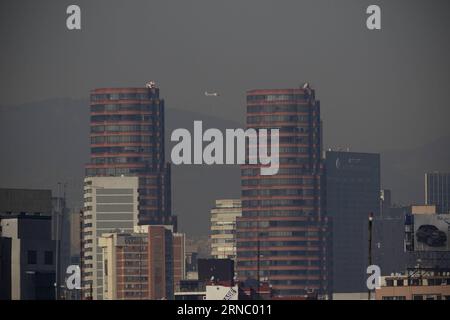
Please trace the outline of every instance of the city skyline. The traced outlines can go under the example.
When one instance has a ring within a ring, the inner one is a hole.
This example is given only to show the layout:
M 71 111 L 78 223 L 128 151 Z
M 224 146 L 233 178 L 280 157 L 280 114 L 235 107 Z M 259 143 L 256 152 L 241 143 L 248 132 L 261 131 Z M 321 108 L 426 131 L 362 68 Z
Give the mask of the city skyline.
M 74 3 L 25 0 L 0 1 L 0 37 L 4 40 L 0 54 L 0 145 L 3 151 L 0 160 L 0 300 L 177 300 L 271 300 L 341 300 L 450 300 L 450 107 L 450 41 L 449 0 L 356 1 L 304 0 L 193 1 L 169 2 L 165 0 L 78 0 Z M 196 309 L 185 304 L 178 316 Z M 199 307 L 208 316 L 217 310 Z
M 443 13 L 450 11 L 449 1 L 382 1 L 384 28 L 378 33 L 365 29 L 365 3 L 343 0 L 331 6 L 326 0 L 291 2 L 275 5 L 270 1 L 223 2 L 214 4 L 204 1 L 170 4 L 165 1 L 131 1 L 132 5 L 116 1 L 79 1 L 83 17 L 83 30 L 71 32 L 65 26 L 65 4 L 42 0 L 37 4 L 33 1 L 3 1 L 0 5 L 0 34 L 6 43 L 2 51 L 0 84 L 3 89 L 0 98 L 0 144 L 11 150 L 0 159 L 1 186 L 56 188 L 57 182 L 68 182 L 68 198 L 79 198 L 82 185 L 78 166 L 88 162 L 86 150 L 88 117 L 86 107 L 91 89 L 105 87 L 140 87 L 152 79 L 158 83 L 166 103 L 167 130 L 192 126 L 192 120 L 204 120 L 206 126 L 243 126 L 245 117 L 245 91 L 257 88 L 279 88 L 297 86 L 308 80 L 317 89 L 322 101 L 322 116 L 327 125 L 324 131 L 324 148 L 337 148 L 380 153 L 383 167 L 383 187 L 396 190 L 394 201 L 400 203 L 423 201 L 423 190 L 417 187 L 423 178 L 410 175 L 416 171 L 450 171 L 450 153 L 443 148 L 450 135 L 448 127 L 450 92 L 444 88 L 450 81 L 449 64 L 450 46 L 446 35 L 450 22 Z M 238 184 L 231 182 L 239 176 L 238 167 L 216 168 L 173 167 L 172 180 L 179 186 L 174 195 L 174 209 L 186 231 L 205 235 L 208 224 L 192 225 L 188 222 L 206 215 L 216 198 L 239 196 Z M 190 184 L 205 185 L 207 176 L 226 181 L 226 186 L 192 191 Z M 10 142 L 10 132 L 18 125 L 25 127 Z M 192 204 L 190 200 L 205 197 L 209 200 L 207 205 Z M 204 95 L 204 91 L 220 93 L 218 97 Z M 19 168 L 35 171 L 31 177 Z M 35 159 L 32 165 L 25 160 L 31 157 Z M 43 129 L 46 119 L 53 120 Z M 70 200 L 72 206 L 83 206 Z M 61 152 L 53 152 L 55 145 Z M 233 187 L 237 192 L 226 192 Z
M 324 171 L 325 153 L 322 152 L 322 120 L 320 116 L 320 102 L 316 100 L 315 91 L 308 83 L 297 89 L 260 89 L 247 92 L 247 128 L 280 128 L 280 136 L 275 140 L 280 151 L 279 172 L 275 176 L 266 176 L 258 170 L 261 164 L 247 163 L 241 166 L 243 217 L 237 218 L 237 279 L 242 282 L 257 278 L 258 281 L 267 282 L 270 286 L 270 296 L 285 298 L 287 297 L 300 297 L 308 294 L 321 298 L 329 296 L 332 288 L 328 269 L 334 261 L 329 254 L 329 230 L 327 229 L 327 210 L 334 210 L 323 198 L 324 193 L 336 192 L 336 186 L 323 184 L 324 179 L 331 173 Z M 141 185 L 141 171 L 132 171 L 123 164 L 138 168 L 148 168 L 155 161 L 142 157 L 141 161 L 122 162 L 122 153 L 93 152 L 93 166 L 88 163 L 84 202 L 83 233 L 89 236 L 82 241 L 82 266 L 88 266 L 84 271 L 88 275 L 97 274 L 93 279 L 84 280 L 84 292 L 91 292 L 94 289 L 93 299 L 103 299 L 101 282 L 105 281 L 97 269 L 101 266 L 96 258 L 91 261 L 91 247 L 98 248 L 90 235 L 100 235 L 95 229 L 99 227 L 107 231 L 130 232 L 133 225 L 137 225 L 142 204 L 145 211 L 146 204 L 140 194 L 147 195 L 147 184 Z M 116 144 L 131 146 L 130 144 L 148 141 L 142 138 L 153 130 L 143 127 L 157 120 L 140 113 L 135 120 L 146 120 L 138 123 L 127 123 L 136 117 L 133 113 L 145 109 L 149 101 L 143 100 L 144 104 L 137 104 L 135 95 L 146 95 L 157 88 L 153 84 L 150 88 L 111 88 L 92 91 L 95 93 L 93 101 L 102 102 L 91 104 L 91 133 L 92 152 L 95 148 L 117 148 Z M 313 266 L 314 276 L 310 279 L 309 273 L 300 277 L 285 267 L 279 268 L 280 262 L 286 262 L 286 266 L 298 265 L 293 263 L 297 251 L 288 251 L 288 259 L 280 255 L 283 246 L 290 250 L 292 246 L 289 241 L 295 240 L 300 236 L 298 245 L 309 252 L 298 261 L 303 261 L 306 257 L 307 271 Z M 128 192 L 121 183 L 122 179 L 134 179 L 134 213 L 126 213 L 127 221 L 121 216 L 119 220 L 111 217 L 111 213 L 118 214 L 117 208 L 122 206 L 122 201 L 132 201 L 120 195 Z M 350 152 L 327 152 L 326 154 L 342 154 L 338 159 L 327 163 L 327 169 L 352 167 L 361 160 L 350 158 L 344 162 L 341 157 L 361 157 L 363 155 Z M 256 237 L 258 243 L 257 272 L 255 276 L 253 222 L 256 222 Z M 378 184 L 372 194 L 380 200 L 379 168 L 370 173 L 375 175 Z M 291 185 L 283 180 L 296 181 L 297 175 L 302 175 L 301 182 L 292 182 L 292 187 L 301 187 L 301 193 L 296 189 L 291 189 Z M 276 254 L 266 253 L 266 247 L 277 247 Z M 297 228 L 297 221 L 307 222 L 306 233 L 303 227 Z M 268 269 L 266 263 L 275 259 L 278 263 Z M 165 167 L 164 158 L 157 155 L 154 158 L 158 164 L 160 159 Z M 319 251 L 311 257 L 311 248 L 316 246 Z M 173 261 L 167 260 L 169 270 L 172 270 Z M 296 209 L 288 212 L 282 207 L 287 206 Z M 305 187 L 316 186 L 305 194 Z M 336 218 L 344 218 L 338 209 Z M 156 180 L 149 185 L 152 190 L 156 185 Z M 246 149 L 253 148 L 252 139 Z M 138 141 L 132 137 L 139 132 Z M 89 170 L 105 170 L 100 172 L 90 172 Z M 306 242 L 301 244 L 303 237 L 306 236 Z M 179 281 L 184 279 L 184 275 L 178 277 Z M 119 129 L 120 134 L 111 134 Z M 289 232 L 295 239 L 287 237 Z M 89 266 L 97 265 L 92 271 Z M 299 279 L 306 279 L 306 285 Z M 94 250 L 93 257 L 99 255 Z M 443 188 L 440 193 L 449 191 Z M 105 156 L 113 158 L 110 162 Z M 339 200 L 348 201 L 339 196 Z M 149 287 L 155 283 L 149 281 Z M 156 219 L 153 223 L 161 224 Z M 128 225 L 119 226 L 120 222 Z M 128 126 L 132 126 L 132 130 L 128 130 Z M 269 219 L 268 225 L 264 219 Z M 164 127 L 164 122 L 159 124 Z
M 211 209 L 216 198 L 236 198 L 239 194 L 239 166 L 235 165 L 219 166 L 182 166 L 172 166 L 172 179 L 177 188 L 173 196 L 173 212 L 177 215 L 180 222 L 180 227 L 187 232 L 199 235 L 206 235 L 209 225 L 203 217 Z M 59 161 L 51 160 L 52 168 L 58 169 L 45 176 L 39 171 L 35 173 L 35 178 L 29 176 L 23 171 L 18 171 L 13 167 L 5 173 L 2 187 L 28 188 L 37 188 L 44 187 L 58 193 L 58 185 L 62 183 L 66 184 L 68 201 L 70 208 L 82 208 L 81 191 L 83 182 L 79 170 L 88 162 L 89 130 L 83 129 L 84 135 L 74 134 L 73 129 L 85 128 L 89 123 L 89 116 L 86 99 L 81 109 L 78 102 L 71 102 L 65 110 L 75 117 L 73 121 L 69 122 L 71 130 L 62 125 L 54 124 L 67 136 L 75 142 L 66 152 L 54 154 Z M 411 203 L 420 203 L 424 201 L 423 178 L 422 173 L 437 171 L 450 171 L 450 153 L 441 145 L 448 139 L 443 137 L 419 148 L 390 150 L 381 151 L 367 147 L 357 151 L 380 153 L 382 166 L 382 187 L 394 190 L 393 203 L 400 205 Z M 237 128 L 244 126 L 240 124 L 200 114 L 182 112 L 183 116 L 179 119 L 175 117 L 181 111 L 171 109 L 166 106 L 170 116 L 166 116 L 166 125 L 168 133 L 178 127 L 190 127 L 195 119 L 203 119 L 206 127 Z M 4 109 L 6 117 L 10 114 L 14 115 L 10 121 L 5 121 L 3 128 L 9 127 L 24 113 L 34 112 L 28 107 L 16 109 Z M 56 141 L 52 131 L 47 134 L 44 129 L 45 134 L 51 145 L 42 138 L 42 145 L 35 147 L 42 148 L 48 152 L 56 145 L 65 148 L 63 143 L 58 139 Z M 193 190 L 188 186 L 195 182 L 201 186 L 205 185 L 205 179 L 209 176 L 222 180 L 225 184 L 209 188 L 201 187 L 197 190 Z M 46 111 L 42 116 L 49 116 L 57 120 L 61 113 L 54 110 L 57 105 L 51 102 L 48 108 L 45 104 L 40 107 Z M 338 151 L 347 149 L 344 142 L 332 147 L 324 138 L 324 150 L 330 149 Z M 170 151 L 174 144 L 167 140 L 166 133 L 166 157 L 170 157 Z M 209 200 L 205 202 L 189 202 L 193 198 L 202 198 L 206 195 Z M 48 166 L 48 160 L 38 158 L 40 168 Z M 184 223 L 193 218 L 204 221 L 194 225 Z M 20 158 L 13 161 L 26 164 L 26 158 Z M 10 145 L 12 149 L 18 152 L 25 152 L 14 145 Z M 9 162 L 9 154 L 6 154 L 2 161 Z M 32 128 L 37 124 L 30 121 L 28 127 Z M 65 159 L 64 154 L 71 154 L 70 159 Z M 433 157 L 430 152 L 436 153 L 440 156 Z M 30 146 L 30 151 L 33 150 L 34 146 Z M 8 136 L 2 135 L 0 139 Z M 351 146 L 350 151 L 355 150 Z M 166 91 L 162 88 L 164 95 Z M 325 132 L 330 131 L 325 128 Z

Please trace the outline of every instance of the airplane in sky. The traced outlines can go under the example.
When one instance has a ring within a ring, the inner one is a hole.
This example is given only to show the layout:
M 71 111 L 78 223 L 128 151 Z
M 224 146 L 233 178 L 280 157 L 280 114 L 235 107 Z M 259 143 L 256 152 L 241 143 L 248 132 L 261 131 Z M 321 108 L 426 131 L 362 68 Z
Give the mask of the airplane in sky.
M 210 93 L 206 91 L 205 92 L 205 96 L 214 97 L 218 97 L 219 95 L 219 93 L 215 92 Z

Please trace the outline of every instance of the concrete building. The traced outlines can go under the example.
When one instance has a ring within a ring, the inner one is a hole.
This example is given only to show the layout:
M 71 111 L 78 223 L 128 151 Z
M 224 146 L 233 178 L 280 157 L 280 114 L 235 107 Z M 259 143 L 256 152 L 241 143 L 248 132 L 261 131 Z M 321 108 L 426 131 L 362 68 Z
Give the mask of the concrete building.
M 425 205 L 436 205 L 436 209 L 438 213 L 443 214 L 450 214 L 450 173 L 436 172 L 432 173 L 425 173 Z
M 82 220 L 83 225 L 82 240 L 82 293 L 84 298 L 96 299 L 103 300 L 103 264 L 102 251 L 97 240 L 105 233 L 132 233 L 135 227 L 138 223 L 138 177 L 89 177 L 85 179 L 84 194 L 84 210 Z
M 211 246 L 211 257 L 217 259 L 236 259 L 236 218 L 242 216 L 241 203 L 241 199 L 229 199 L 227 200 L 216 200 L 215 206 L 211 211 L 211 228 L 210 232 Z
M 375 290 L 375 299 L 378 300 L 450 300 L 450 272 L 423 271 L 416 271 L 406 274 L 400 274 L 382 277 L 381 280 L 381 287 Z
M 368 260 L 368 222 L 369 214 L 373 213 L 375 217 L 379 217 L 380 209 L 380 154 L 375 154 L 337 151 L 326 151 L 326 198 L 327 214 L 332 221 L 332 266 L 333 292 L 340 293 L 355 293 L 367 291 L 366 285 Z
M 323 173 L 322 150 L 322 125 L 320 115 L 320 104 L 315 95 L 315 91 L 306 83 L 302 88 L 255 90 L 247 91 L 247 127 L 257 130 L 261 128 L 279 128 L 279 172 L 274 176 L 261 175 L 261 165 L 246 164 L 241 167 L 241 185 L 242 217 L 237 217 L 237 270 L 239 281 L 250 279 L 262 280 L 266 278 L 272 287 L 274 296 L 287 298 L 291 297 L 302 296 L 311 291 L 321 295 L 329 293 L 328 285 L 326 223 L 323 207 L 322 186 Z M 248 145 L 248 148 L 255 148 L 255 145 Z
M 1 220 L 1 239 L 9 239 L 9 256 L 1 254 L 3 258 L 10 262 L 9 266 L 10 276 L 6 275 L 5 280 L 11 283 L 11 292 L 8 298 L 14 300 L 41 300 L 39 299 L 51 300 L 55 299 L 55 251 L 56 243 L 51 237 L 51 217 L 41 216 L 24 216 L 26 217 L 6 218 Z
M 167 299 L 174 299 L 175 278 L 178 282 L 184 279 L 182 268 L 178 264 L 185 260 L 181 256 L 183 250 L 181 246 L 185 235 L 177 233 L 172 233 L 170 226 L 137 226 L 132 233 L 105 233 L 99 239 L 99 245 L 102 249 L 103 279 L 103 300 L 129 300 L 150 299 L 154 300 Z
M 147 232 L 143 230 L 134 230 L 141 232 L 127 233 L 107 233 L 102 235 L 99 239 L 99 245 L 102 249 L 103 267 L 104 274 L 102 287 L 104 300 L 125 300 L 148 299 L 148 236 Z
M 0 189 L 0 300 L 24 300 L 55 299 L 55 275 L 56 268 L 55 263 L 56 243 L 52 238 L 52 207 L 51 190 Z

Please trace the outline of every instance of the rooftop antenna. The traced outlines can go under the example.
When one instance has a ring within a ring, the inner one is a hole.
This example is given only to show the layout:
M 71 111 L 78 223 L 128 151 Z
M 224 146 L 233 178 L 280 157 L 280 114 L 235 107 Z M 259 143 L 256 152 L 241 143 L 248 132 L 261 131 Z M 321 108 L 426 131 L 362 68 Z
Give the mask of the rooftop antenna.
M 155 81 L 148 81 L 150 82 L 146 83 L 146 88 L 152 89 L 150 88 L 156 88 L 156 84 Z

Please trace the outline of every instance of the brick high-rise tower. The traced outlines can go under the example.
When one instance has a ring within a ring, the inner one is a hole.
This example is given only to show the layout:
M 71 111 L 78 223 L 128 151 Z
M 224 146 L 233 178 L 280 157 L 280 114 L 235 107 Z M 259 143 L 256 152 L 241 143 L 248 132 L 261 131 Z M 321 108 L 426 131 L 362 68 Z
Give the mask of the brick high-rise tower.
M 289 89 L 252 90 L 247 92 L 247 128 L 276 128 L 280 129 L 279 140 L 280 166 L 277 175 L 260 175 L 260 165 L 243 165 L 241 170 L 242 188 L 242 217 L 237 218 L 237 268 L 239 281 L 252 279 L 269 282 L 276 297 L 299 297 L 307 294 L 320 295 L 326 293 L 328 280 L 326 255 L 327 245 L 324 211 L 322 207 L 323 197 L 322 193 L 323 163 L 321 156 L 322 147 L 320 109 L 320 104 L 315 98 L 315 91 L 306 84 L 303 88 Z
M 91 157 L 90 163 L 86 167 L 86 176 L 90 177 L 101 176 L 139 176 L 139 224 L 158 225 L 176 225 L 176 217 L 171 215 L 171 184 L 170 165 L 165 162 L 164 147 L 164 100 L 159 97 L 159 89 L 151 82 L 141 88 L 105 88 L 92 90 L 90 99 Z

